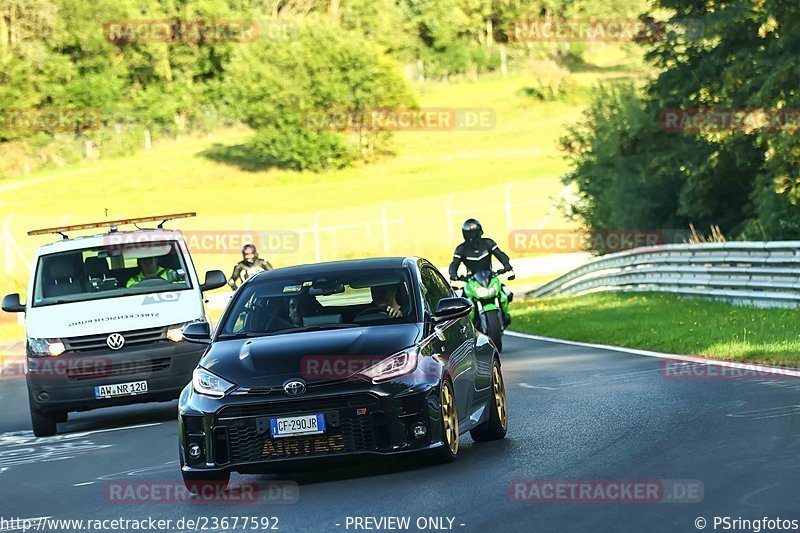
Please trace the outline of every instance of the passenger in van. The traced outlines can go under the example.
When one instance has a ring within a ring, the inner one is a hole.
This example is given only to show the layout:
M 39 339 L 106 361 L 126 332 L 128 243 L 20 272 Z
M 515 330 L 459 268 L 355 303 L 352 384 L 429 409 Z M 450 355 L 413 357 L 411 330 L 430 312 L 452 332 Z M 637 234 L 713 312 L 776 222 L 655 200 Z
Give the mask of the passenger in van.
M 137 264 L 140 269 L 140 272 L 131 277 L 126 284 L 127 289 L 142 281 L 148 279 L 162 279 L 169 282 L 179 281 L 176 272 L 170 269 L 165 269 L 158 264 L 158 257 L 145 257 L 137 259 Z

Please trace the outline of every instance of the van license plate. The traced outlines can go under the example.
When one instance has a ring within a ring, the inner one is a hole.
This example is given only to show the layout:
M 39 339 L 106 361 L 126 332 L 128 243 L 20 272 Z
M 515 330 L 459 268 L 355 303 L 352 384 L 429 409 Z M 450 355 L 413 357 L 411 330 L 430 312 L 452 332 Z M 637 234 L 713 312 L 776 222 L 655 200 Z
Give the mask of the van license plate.
M 95 396 L 97 399 L 104 398 L 109 398 L 121 396 L 129 396 L 143 394 L 148 392 L 148 388 L 147 381 L 138 381 L 125 383 L 95 386 Z

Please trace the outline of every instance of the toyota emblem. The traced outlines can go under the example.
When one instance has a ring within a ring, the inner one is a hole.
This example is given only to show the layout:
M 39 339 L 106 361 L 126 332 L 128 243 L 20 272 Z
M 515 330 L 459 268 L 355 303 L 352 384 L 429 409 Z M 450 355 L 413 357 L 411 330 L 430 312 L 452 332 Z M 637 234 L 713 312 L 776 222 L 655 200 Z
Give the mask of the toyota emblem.
M 106 343 L 110 349 L 115 350 L 119 350 L 124 346 L 125 342 L 125 338 L 121 334 L 117 333 L 113 333 L 106 338 Z
M 304 382 L 300 380 L 292 380 L 285 383 L 283 387 L 285 394 L 289 396 L 299 396 L 303 394 L 306 390 L 306 386 Z

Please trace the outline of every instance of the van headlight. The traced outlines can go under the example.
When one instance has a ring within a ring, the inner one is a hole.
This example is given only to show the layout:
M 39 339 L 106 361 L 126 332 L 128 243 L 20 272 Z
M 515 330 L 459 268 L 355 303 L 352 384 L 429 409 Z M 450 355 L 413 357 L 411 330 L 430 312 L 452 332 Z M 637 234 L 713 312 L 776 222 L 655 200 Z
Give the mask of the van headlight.
M 65 352 L 65 347 L 62 341 L 56 338 L 27 338 L 27 352 L 29 356 L 44 357 L 50 356 L 55 357 L 59 356 Z
M 206 319 L 200 318 L 195 320 L 190 321 L 179 324 L 169 326 L 166 333 L 166 338 L 171 341 L 176 343 L 184 340 L 183 329 L 187 326 L 192 323 L 202 321 Z
M 193 373 L 192 383 L 194 391 L 199 394 L 209 396 L 215 398 L 222 398 L 228 390 L 229 390 L 235 385 L 201 367 L 196 367 Z
M 180 342 L 184 340 L 183 331 L 183 325 L 176 326 L 171 326 L 167 331 L 166 335 L 167 339 L 173 342 Z

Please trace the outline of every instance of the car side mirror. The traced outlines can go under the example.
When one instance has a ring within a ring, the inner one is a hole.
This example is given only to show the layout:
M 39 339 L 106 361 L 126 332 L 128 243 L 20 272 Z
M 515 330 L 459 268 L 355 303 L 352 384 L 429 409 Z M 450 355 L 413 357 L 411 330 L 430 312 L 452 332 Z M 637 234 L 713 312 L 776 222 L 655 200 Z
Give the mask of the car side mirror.
M 6 312 L 13 313 L 25 312 L 25 304 L 20 302 L 20 295 L 16 293 L 12 294 L 5 295 L 2 301 L 2 310 Z
M 468 299 L 460 297 L 449 297 L 440 299 L 437 303 L 435 312 L 433 316 L 434 322 L 441 322 L 449 320 L 456 319 L 466 316 L 472 311 L 473 307 L 472 303 Z
M 225 275 L 222 271 L 218 270 L 212 270 L 206 272 L 205 278 L 205 282 L 200 286 L 200 290 L 203 292 L 216 289 L 225 286 L 227 283 L 227 279 Z
M 205 322 L 195 322 L 188 325 L 183 329 L 183 336 L 186 341 L 199 344 L 211 344 L 211 327 L 209 323 L 204 321 Z

